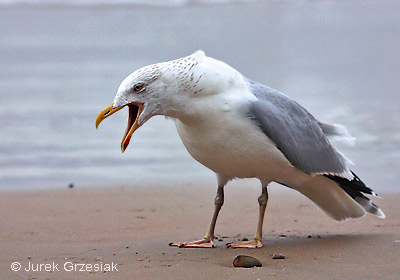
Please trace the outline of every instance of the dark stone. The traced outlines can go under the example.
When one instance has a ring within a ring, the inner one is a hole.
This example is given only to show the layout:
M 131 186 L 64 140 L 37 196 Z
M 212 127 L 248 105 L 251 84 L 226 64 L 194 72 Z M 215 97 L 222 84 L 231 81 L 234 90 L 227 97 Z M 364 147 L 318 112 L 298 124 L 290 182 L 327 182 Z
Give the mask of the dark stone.
M 262 267 L 262 263 L 257 259 L 253 257 L 244 255 L 237 255 L 233 261 L 234 268 L 235 267 L 251 268 L 254 267 Z
M 281 254 L 273 254 L 272 259 L 285 259 L 285 255 Z

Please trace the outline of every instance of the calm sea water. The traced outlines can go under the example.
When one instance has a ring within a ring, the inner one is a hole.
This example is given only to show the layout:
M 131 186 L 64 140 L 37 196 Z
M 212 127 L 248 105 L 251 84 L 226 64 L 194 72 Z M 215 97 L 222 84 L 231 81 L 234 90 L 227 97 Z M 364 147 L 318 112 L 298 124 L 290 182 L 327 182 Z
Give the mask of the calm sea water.
M 121 155 L 120 143 L 126 125 L 127 111 L 123 110 L 103 122 L 97 132 L 94 124 L 97 114 L 111 103 L 122 79 L 139 67 L 188 55 L 198 49 L 203 49 L 209 55 L 227 62 L 251 79 L 261 82 L 284 92 L 302 104 L 321 120 L 345 124 L 358 141 L 355 147 L 339 147 L 357 164 L 353 169 L 372 187 L 378 191 L 398 191 L 400 160 L 400 6 L 398 1 L 371 2 L 367 1 L 292 1 L 269 1 L 223 5 L 186 5 L 189 1 L 176 1 L 186 4 L 171 8 L 142 8 L 135 6 L 102 6 L 80 5 L 79 0 L 74 7 L 6 5 L 0 9 L 0 190 L 65 187 L 71 182 L 77 186 L 101 184 L 133 184 L 141 182 L 202 182 L 214 179 L 214 174 L 192 159 L 182 145 L 172 122 L 161 117 L 153 118 L 135 133 L 127 151 Z

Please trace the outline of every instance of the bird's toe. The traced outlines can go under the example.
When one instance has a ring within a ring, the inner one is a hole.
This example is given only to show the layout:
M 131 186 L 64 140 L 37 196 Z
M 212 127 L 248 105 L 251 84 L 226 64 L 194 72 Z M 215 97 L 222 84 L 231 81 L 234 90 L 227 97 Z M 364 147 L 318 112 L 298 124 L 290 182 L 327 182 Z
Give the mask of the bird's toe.
M 214 244 L 213 240 L 209 239 L 203 239 L 199 240 L 190 242 L 173 242 L 169 243 L 169 246 L 174 246 L 180 248 L 216 248 L 215 244 Z
M 263 241 L 254 239 L 255 240 L 241 242 L 231 243 L 226 243 L 225 247 L 226 246 L 228 248 L 243 248 L 252 249 L 264 247 L 263 246 L 262 242 Z

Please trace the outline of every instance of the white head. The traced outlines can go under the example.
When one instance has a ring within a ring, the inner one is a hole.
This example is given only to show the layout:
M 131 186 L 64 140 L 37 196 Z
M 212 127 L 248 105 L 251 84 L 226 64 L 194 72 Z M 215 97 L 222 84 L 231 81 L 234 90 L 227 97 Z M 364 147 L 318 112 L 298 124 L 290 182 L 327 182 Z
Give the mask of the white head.
M 128 126 L 121 144 L 121 149 L 123 153 L 129 143 L 131 136 L 135 130 L 144 124 L 147 120 L 156 115 L 162 115 L 179 118 L 186 107 L 190 106 L 190 101 L 199 96 L 214 94 L 219 92 L 224 83 L 220 78 L 221 72 L 234 72 L 237 76 L 237 72 L 234 69 L 222 62 L 207 57 L 203 51 L 198 51 L 189 56 L 167 62 L 150 65 L 137 70 L 124 79 L 119 87 L 113 103 L 99 114 L 96 121 L 96 128 L 102 120 L 126 106 L 129 108 L 129 113 Z M 235 76 L 228 79 L 223 79 L 228 83 L 233 83 Z

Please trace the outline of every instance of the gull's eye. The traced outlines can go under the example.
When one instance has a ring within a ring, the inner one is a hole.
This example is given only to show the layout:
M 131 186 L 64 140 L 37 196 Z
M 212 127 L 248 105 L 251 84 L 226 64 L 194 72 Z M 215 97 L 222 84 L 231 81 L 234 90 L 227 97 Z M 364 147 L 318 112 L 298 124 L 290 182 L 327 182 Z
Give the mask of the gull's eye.
M 145 87 L 141 84 L 137 84 L 133 87 L 133 91 L 136 93 L 141 92 L 144 88 Z

